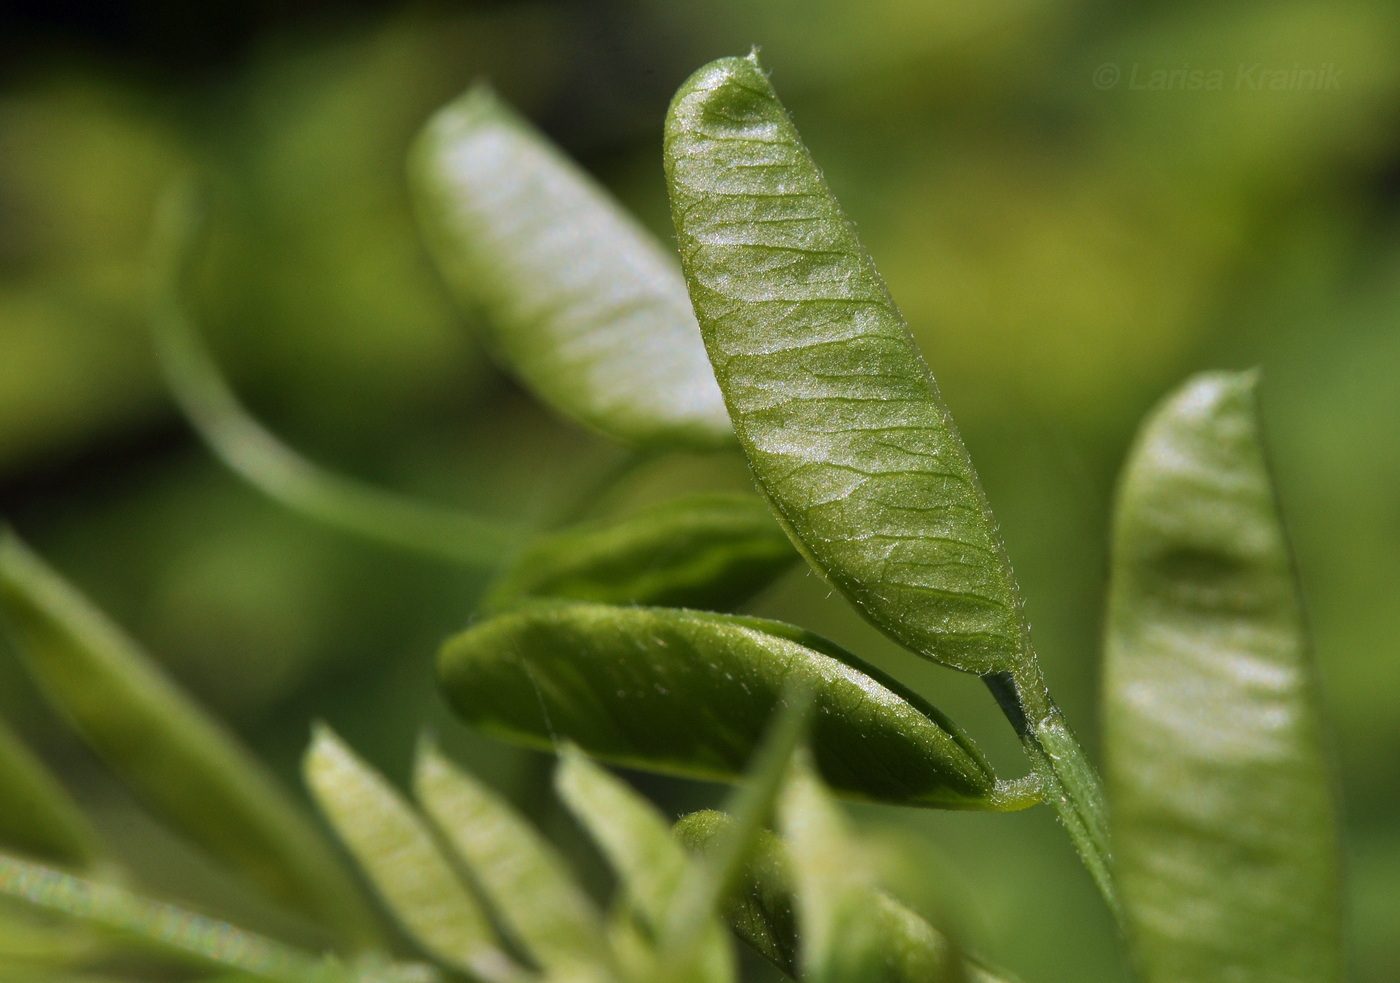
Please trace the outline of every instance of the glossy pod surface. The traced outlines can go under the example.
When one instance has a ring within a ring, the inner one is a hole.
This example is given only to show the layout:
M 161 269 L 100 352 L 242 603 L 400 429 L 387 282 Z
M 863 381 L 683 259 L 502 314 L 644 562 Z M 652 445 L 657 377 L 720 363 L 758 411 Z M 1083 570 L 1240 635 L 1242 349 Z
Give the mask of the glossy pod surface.
M 661 503 L 625 517 L 582 525 L 545 537 L 526 550 L 493 587 L 487 604 L 496 610 L 527 598 L 552 598 L 619 604 L 667 605 L 717 610 L 730 610 L 762 590 L 799 558 L 765 503 L 755 495 L 694 495 Z
M 753 56 L 721 59 L 697 71 L 676 93 L 666 123 L 665 160 L 682 261 L 708 353 L 738 437 L 758 483 L 811 563 L 875 625 L 912 650 L 941 663 L 980 674 L 1010 671 L 1030 657 L 1012 572 L 970 460 L 902 316 Z
M 1283 532 L 1259 435 L 1252 374 L 1209 373 L 1192 380 L 1160 408 L 1144 427 L 1124 473 L 1116 516 L 1106 652 L 1105 747 L 1119 881 L 1142 979 L 1148 983 L 1233 983 L 1244 979 L 1278 983 L 1334 983 L 1342 979 L 1340 864 L 1334 803 L 1313 668 L 1307 648 L 1290 551 Z
M 459 304 L 482 314 L 488 338 L 501 362 L 554 409 L 614 437 L 635 445 L 710 448 L 732 444 L 731 428 L 702 347 L 685 287 L 672 255 L 575 164 L 486 87 L 476 87 L 435 115 L 419 137 L 410 160 L 410 177 L 425 242 Z
M 869 800 L 971 809 L 991 808 L 992 772 L 971 740 L 931 705 L 875 669 L 823 639 L 775 622 L 682 610 L 542 603 L 487 620 L 447 642 L 440 659 L 440 678 L 449 701 L 466 720 L 509 739 L 545 749 L 566 740 L 613 763 L 707 779 L 733 782 L 743 774 L 787 688 L 795 681 L 810 685 L 816 701 L 810 742 L 823 777 L 840 793 Z

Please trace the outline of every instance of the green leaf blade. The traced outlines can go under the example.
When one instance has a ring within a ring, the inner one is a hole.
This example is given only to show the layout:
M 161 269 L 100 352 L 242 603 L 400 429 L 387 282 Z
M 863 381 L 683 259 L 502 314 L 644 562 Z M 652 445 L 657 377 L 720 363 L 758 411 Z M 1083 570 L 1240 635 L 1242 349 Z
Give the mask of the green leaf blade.
M 1307 649 L 1290 551 L 1283 531 L 1259 435 L 1252 374 L 1210 373 L 1195 378 L 1160 408 L 1143 428 L 1122 478 L 1116 515 L 1108 625 L 1105 706 L 1107 771 L 1119 876 L 1138 961 L 1147 983 L 1212 983 L 1245 979 L 1300 983 L 1334 983 L 1342 979 L 1340 880 L 1336 815 L 1314 675 Z
M 554 779 L 561 800 L 588 832 L 616 874 L 627 907 L 639 914 L 653 939 L 662 938 L 680 916 L 688 877 L 694 876 L 687 853 L 674 838 L 665 819 L 652 804 L 620 780 L 589 760 L 575 745 L 565 745 Z M 650 964 L 650 979 L 665 971 L 678 978 L 723 983 L 734 979 L 733 954 L 722 925 L 711 911 L 700 912 L 699 925 L 687 926 L 695 932 L 694 948 L 677 961 L 674 951 L 647 945 L 642 960 Z M 659 971 L 658 961 L 668 968 Z M 680 963 L 687 968 L 678 973 Z
M 38 859 L 81 868 L 92 866 L 101 856 L 98 836 L 81 811 L 55 777 L 23 743 L 4 721 L 0 719 L 0 843 Z
M 422 746 L 415 770 L 415 792 L 439 831 L 468 868 L 509 931 L 544 969 L 565 979 L 603 980 L 612 961 L 601 918 L 592 902 L 574 882 L 565 863 L 548 843 L 502 799 L 452 764 L 430 745 Z
M 682 261 L 708 352 L 738 436 L 759 484 L 812 564 L 875 625 L 924 657 L 974 673 L 1009 671 L 1030 659 L 1016 585 L 976 475 L 947 410 L 898 310 L 754 58 L 718 60 L 696 72 L 678 91 L 667 117 L 665 161 Z
M 787 844 L 775 834 L 763 830 L 746 860 L 738 882 L 725 898 L 724 916 L 737 935 L 789 976 L 797 978 L 799 971 L 799 938 L 795 906 L 793 865 Z M 874 890 L 867 901 L 879 926 L 880 950 L 884 955 L 883 978 L 890 983 L 932 983 L 938 981 L 1005 983 L 1007 977 L 963 957 L 948 938 L 918 914 L 881 889 Z M 675 825 L 675 835 L 689 850 L 710 852 L 735 820 L 721 811 L 707 810 L 683 816 Z
M 703 350 L 683 282 L 668 253 L 583 172 L 485 87 L 477 87 L 439 112 L 422 133 L 410 160 L 410 174 L 426 243 L 458 300 L 485 313 L 498 356 L 539 396 L 561 412 L 628 443 L 644 446 L 714 448 L 732 443 L 732 431 Z
M 509 959 L 499 948 L 488 918 L 434 838 L 426 824 L 386 779 L 359 758 L 327 726 L 318 724 L 303 763 L 305 781 L 328 819 L 406 932 L 429 953 L 449 965 L 495 981 L 518 975 Z
M 789 568 L 798 558 L 785 534 L 761 499 L 748 495 L 702 495 L 665 502 L 624 518 L 567 529 L 528 548 L 492 590 L 490 606 L 497 609 L 526 598 L 555 598 L 603 603 L 675 606 L 725 611 L 743 603 Z
M 790 977 L 798 978 L 799 937 L 790 851 L 781 838 L 763 829 L 745 861 L 741 877 L 725 900 L 724 916 L 735 934 Z M 867 901 L 878 924 L 879 949 L 885 957 L 883 972 L 888 983 L 1011 983 L 1012 978 L 960 953 L 950 939 L 915 911 L 881 889 L 874 889 Z M 689 849 L 703 854 L 712 852 L 735 820 L 721 812 L 710 809 L 681 817 L 675 826 L 675 835 Z
M 665 161 L 683 265 L 708 352 L 756 480 L 807 560 L 877 628 L 924 658 L 984 677 L 1021 735 L 1045 800 L 1056 809 L 1110 906 L 1115 904 L 1096 775 L 1053 704 L 1034 654 L 1013 572 L 971 461 L 899 311 L 753 56 L 718 60 L 695 73 L 678 91 L 667 117 Z
M 797 930 L 790 871 L 785 851 L 777 836 L 764 830 L 759 834 L 734 886 L 724 897 L 722 912 L 725 919 L 738 936 L 790 977 L 798 977 Z M 730 816 L 715 810 L 707 810 L 682 817 L 674 827 L 676 837 L 690 850 L 708 853 L 734 823 Z
M 797 959 L 803 981 L 814 983 L 868 983 L 886 978 L 881 924 L 873 901 L 877 882 L 850 823 L 816 776 L 806 755 L 798 756 L 779 801 L 779 824 L 791 850 L 794 899 L 800 943 Z M 941 972 L 930 983 L 945 983 L 949 975 Z
M 440 680 L 450 703 L 465 719 L 495 734 L 544 749 L 570 740 L 598 758 L 622 765 L 711 780 L 736 781 L 743 775 L 790 683 L 804 683 L 814 694 L 812 746 L 822 772 L 841 793 L 870 800 L 966 809 L 999 808 L 991 797 L 995 777 L 971 739 L 928 703 L 878 670 L 821 638 L 772 621 L 683 610 L 541 603 L 490 619 L 447 642 L 439 661 Z
M 664 817 L 651 803 L 588 758 L 574 745 L 565 745 L 555 776 L 555 786 L 562 801 L 593 839 L 618 877 L 623 890 L 654 932 L 661 931 L 689 863 L 683 849 L 672 837 Z
M 278 942 L 198 914 L 140 896 L 117 886 L 88 880 L 0 854 L 0 896 L 92 925 L 133 935 L 171 953 L 191 957 L 212 966 L 232 969 L 251 979 L 281 983 L 338 983 L 349 975 L 335 975 L 333 965 Z
M 0 603 L 27 666 L 44 693 L 74 725 L 76 730 L 153 808 L 214 855 L 223 859 L 273 896 L 310 914 L 354 948 L 378 945 L 379 926 L 360 891 L 312 823 L 261 764 L 227 730 L 182 693 L 139 647 L 9 531 L 0 529 Z

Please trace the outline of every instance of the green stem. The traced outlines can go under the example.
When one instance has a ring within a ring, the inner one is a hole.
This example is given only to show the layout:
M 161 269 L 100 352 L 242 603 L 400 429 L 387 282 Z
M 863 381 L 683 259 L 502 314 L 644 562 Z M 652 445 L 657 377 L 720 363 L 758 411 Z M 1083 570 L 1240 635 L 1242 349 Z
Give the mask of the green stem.
M 150 328 L 165 380 L 180 409 L 213 453 L 233 471 L 274 500 L 316 520 L 390 546 L 471 566 L 495 566 L 515 551 L 528 533 L 525 529 L 505 521 L 423 503 L 340 476 L 302 457 L 266 429 L 244 408 L 199 337 L 183 304 L 182 284 L 197 225 L 190 192 L 182 188 L 165 196 L 157 215 L 151 265 Z
M 271 983 L 299 983 L 347 979 L 349 974 L 334 974 L 335 964 L 269 939 L 224 923 L 137 895 L 113 885 L 86 880 L 16 858 L 0 855 L 0 895 L 43 910 L 146 939 L 164 949 Z
M 1048 690 L 1038 663 L 1032 657 L 1015 673 L 992 674 L 982 677 L 1021 739 L 1033 770 L 1040 780 L 1043 800 L 1054 808 L 1107 905 L 1121 924 L 1122 914 L 1112 877 L 1112 864 L 1104 793 L 1100 778 Z

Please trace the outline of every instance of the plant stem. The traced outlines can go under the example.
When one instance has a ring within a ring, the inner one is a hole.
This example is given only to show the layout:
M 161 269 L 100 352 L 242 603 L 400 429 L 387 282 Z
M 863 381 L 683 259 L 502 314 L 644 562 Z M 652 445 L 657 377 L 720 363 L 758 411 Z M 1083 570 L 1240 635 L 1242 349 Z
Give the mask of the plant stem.
M 274 500 L 313 519 L 389 546 L 470 566 L 495 567 L 522 545 L 529 531 L 507 521 L 425 503 L 346 478 L 309 461 L 283 443 L 247 412 L 201 341 L 183 303 L 182 280 L 196 230 L 195 207 L 187 190 L 177 187 L 160 205 L 154 237 L 151 265 L 150 325 L 162 372 L 177 405 L 211 451 L 234 472 Z
M 1122 914 L 1112 877 L 1112 864 L 1104 793 L 1100 778 L 1048 690 L 1042 672 L 1033 656 L 1017 672 L 990 674 L 982 677 L 1021 739 L 1032 768 L 1041 781 L 1043 800 L 1054 808 L 1107 905 L 1122 925 Z
M 45 911 L 67 916 L 93 925 L 135 935 L 160 947 L 217 967 L 234 970 L 252 980 L 300 983 L 349 979 L 349 974 L 335 974 L 336 964 L 231 925 L 136 895 L 117 886 L 83 879 L 13 857 L 0 855 L 0 895 Z

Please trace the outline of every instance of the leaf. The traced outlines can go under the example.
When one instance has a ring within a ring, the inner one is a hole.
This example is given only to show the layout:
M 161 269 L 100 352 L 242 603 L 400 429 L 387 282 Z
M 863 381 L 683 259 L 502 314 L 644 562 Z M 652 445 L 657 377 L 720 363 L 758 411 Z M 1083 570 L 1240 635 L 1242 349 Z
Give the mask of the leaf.
M 41 761 L 24 746 L 7 724 L 0 720 L 0 842 L 38 859 L 78 867 L 91 867 L 101 855 L 97 835 L 79 808 Z
M 429 827 L 380 774 L 361 761 L 326 725 L 318 724 L 303 763 L 305 780 L 331 824 L 401 925 L 425 950 L 448 965 L 469 972 L 485 980 L 512 980 L 524 976 L 499 946 L 487 916 L 459 876 L 453 863 L 437 844 Z
M 723 611 L 742 604 L 792 565 L 798 556 L 765 504 L 755 496 L 699 495 L 668 501 L 623 518 L 576 527 L 543 539 L 525 551 L 492 590 L 489 605 L 498 609 L 524 598 L 555 598 L 606 603 L 671 605 Z
M 691 863 L 682 847 L 672 836 L 668 824 L 654 806 L 624 783 L 593 763 L 574 745 L 565 745 L 555 777 L 556 788 L 564 803 L 588 832 L 616 874 L 624 896 L 644 921 L 653 939 L 663 935 L 672 921 Z M 725 981 L 734 977 L 732 950 L 712 913 L 705 912 L 699 921 L 697 950 L 688 955 L 691 980 Z M 678 969 L 670 953 L 659 953 L 651 947 L 642 957 L 650 961 L 649 977 L 666 971 L 657 966 L 658 959 L 667 962 L 666 970 Z
M 674 609 L 617 607 L 570 603 L 540 603 L 485 621 L 447 642 L 439 660 L 440 681 L 452 706 L 468 721 L 501 737 L 544 749 L 568 739 L 595 756 L 619 764 L 709 780 L 734 781 L 744 772 L 787 685 L 792 681 L 812 687 L 816 703 L 812 744 L 826 779 L 843 794 L 879 801 L 973 809 L 1001 808 L 988 764 L 971 740 L 929 704 L 878 670 L 823 639 L 777 622 Z
M 763 830 L 746 861 L 738 884 L 726 897 L 724 916 L 737 935 L 781 970 L 795 978 L 798 973 L 798 936 L 794 900 L 792 863 L 786 846 L 778 836 Z M 966 959 L 960 967 L 951 961 L 960 956 L 949 940 L 922 917 L 882 890 L 875 890 L 868 901 L 879 926 L 879 950 L 885 954 L 884 977 L 889 983 L 930 983 L 937 980 L 966 980 L 970 983 L 1002 983 L 1009 979 Z M 721 811 L 706 810 L 682 817 L 675 827 L 675 834 L 690 850 L 703 852 L 713 849 L 718 838 L 733 824 L 733 819 Z
M 493 566 L 525 540 L 525 531 L 511 522 L 424 503 L 347 478 L 306 459 L 284 443 L 247 412 L 201 339 L 184 304 L 183 285 L 198 233 L 198 213 L 192 188 L 176 184 L 162 199 L 157 213 L 152 248 L 152 295 L 150 301 L 150 330 L 166 384 L 185 417 L 211 451 L 236 474 L 275 501 L 314 520 L 388 546 L 470 566 Z
M 160 814 L 272 895 L 309 913 L 353 946 L 374 945 L 379 937 L 377 923 L 355 884 L 311 822 L 235 737 L 185 696 L 123 632 L 38 558 L 9 530 L 0 530 L 0 606 L 15 634 L 20 652 L 43 693 L 65 714 L 85 740 Z
M 899 311 L 752 54 L 715 61 L 690 76 L 674 98 L 666 121 L 665 161 L 683 266 L 709 355 L 740 441 L 758 483 L 812 565 L 882 631 L 926 658 L 977 674 L 1011 671 L 1031 659 L 1017 586 L 972 464 Z
M 415 771 L 415 787 L 418 798 L 436 826 L 467 867 L 509 931 L 547 972 L 569 979 L 604 979 L 612 961 L 602 920 L 592 902 L 574 882 L 566 864 L 526 821 L 500 798 L 446 760 L 434 747 L 425 744 L 420 750 Z
M 734 887 L 723 899 L 723 916 L 738 936 L 789 976 L 797 978 L 797 928 L 792 896 L 791 876 L 785 851 L 774 834 L 763 830 L 759 835 Z M 734 822 L 728 815 L 715 809 L 684 815 L 675 825 L 675 836 L 688 848 L 697 852 L 707 852 Z
M 111 950 L 110 939 L 102 938 L 102 933 L 86 925 L 57 922 L 44 911 L 25 912 L 18 905 L 6 903 L 0 917 L 0 981 L 28 983 L 45 972 L 56 975 L 73 971 L 76 967 L 89 966 Z
M 345 975 L 332 975 L 326 962 L 275 941 L 224 923 L 140 896 L 119 887 L 83 879 L 0 854 L 0 895 L 101 927 L 135 935 L 173 953 L 193 957 L 207 964 L 236 970 L 254 979 L 284 983 L 330 983 L 334 980 L 349 982 Z
M 841 809 L 821 785 L 806 755 L 798 755 L 779 803 L 780 828 L 791 847 L 794 904 L 801 943 L 797 956 L 802 980 L 812 983 L 867 983 L 884 978 L 880 929 L 871 900 L 876 886 L 873 871 Z
M 1022 738 L 1044 798 L 1055 807 L 1110 906 L 1115 905 L 1097 776 L 1051 699 L 1035 657 L 1011 566 L 971 461 L 905 322 L 753 55 L 712 61 L 684 82 L 671 104 L 665 131 L 665 162 L 682 263 L 707 349 L 741 444 L 758 484 L 812 566 L 881 631 L 927 659 L 983 676 Z
M 573 163 L 484 86 L 477 86 L 431 118 L 410 158 L 410 176 L 424 239 L 458 302 L 484 312 L 498 356 L 537 395 L 560 412 L 626 442 L 645 446 L 711 448 L 732 443 L 730 424 L 703 350 L 683 281 L 667 251 Z
M 562 801 L 598 845 L 627 895 L 654 932 L 662 929 L 689 862 L 683 848 L 672 838 L 669 826 L 657 808 L 623 782 L 589 760 L 575 745 L 564 745 L 555 775 L 555 787 Z
M 1255 406 L 1255 374 L 1208 373 L 1195 377 L 1153 414 L 1142 429 L 1121 479 L 1115 520 L 1105 682 L 1105 742 L 1119 876 L 1138 963 L 1145 983 L 1267 980 L 1271 983 L 1333 983 L 1342 979 L 1341 912 L 1337 819 L 1314 670 L 1308 651 L 1291 557 L 1265 461 Z
M 690 865 L 665 935 L 665 953 L 682 959 L 700 941 L 702 927 L 717 919 L 724 897 L 740 877 L 744 862 L 756 842 L 764 824 L 769 820 L 801 744 L 808 734 L 814 701 L 812 688 L 799 677 L 786 684 L 782 703 L 766 726 L 762 742 L 753 759 L 743 784 L 731 793 L 726 804 L 735 818 L 729 829 L 722 834 L 705 862 Z

